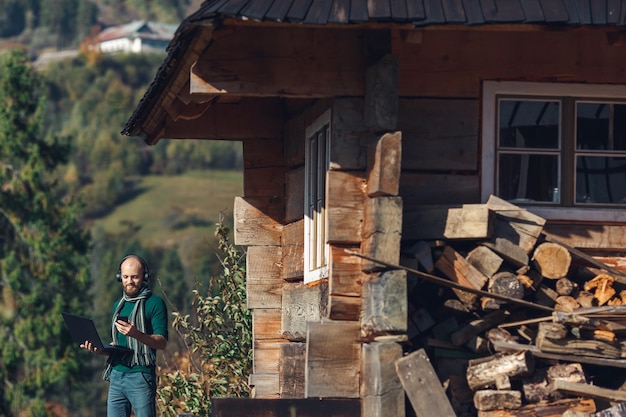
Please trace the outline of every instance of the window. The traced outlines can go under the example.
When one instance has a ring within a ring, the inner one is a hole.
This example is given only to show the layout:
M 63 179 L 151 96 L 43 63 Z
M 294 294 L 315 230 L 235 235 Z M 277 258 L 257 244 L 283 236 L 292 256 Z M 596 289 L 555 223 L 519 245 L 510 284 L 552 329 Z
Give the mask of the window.
M 329 168 L 330 162 L 330 109 L 306 129 L 305 168 L 305 188 L 304 192 L 305 204 L 305 222 L 304 226 L 305 234 L 304 244 L 305 248 L 304 265 L 304 282 L 307 283 L 328 277 L 328 263 L 329 249 L 326 243 L 326 230 L 327 226 L 325 209 L 326 203 L 326 174 Z
M 515 204 L 532 206 L 534 212 L 548 219 L 614 221 L 626 221 L 626 150 L 626 86 L 505 82 L 485 82 L 483 92 L 481 195 L 484 202 L 490 194 L 494 194 Z

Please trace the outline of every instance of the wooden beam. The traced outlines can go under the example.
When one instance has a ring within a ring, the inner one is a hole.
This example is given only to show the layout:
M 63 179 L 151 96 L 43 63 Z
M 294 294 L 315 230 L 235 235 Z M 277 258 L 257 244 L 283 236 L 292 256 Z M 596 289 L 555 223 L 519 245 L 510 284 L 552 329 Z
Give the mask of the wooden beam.
M 164 137 L 172 139 L 197 139 L 220 140 L 268 139 L 270 138 L 282 138 L 283 112 L 282 102 L 278 99 L 243 99 L 237 103 L 213 103 L 198 117 L 194 119 L 181 118 L 177 120 L 171 117 L 165 119 Z
M 224 95 L 302 97 L 363 96 L 365 80 L 365 62 L 367 58 L 363 51 L 364 38 L 360 30 L 349 31 L 334 29 L 317 30 L 313 28 L 278 28 L 238 27 L 232 35 L 215 40 L 198 61 L 190 69 L 190 93 Z

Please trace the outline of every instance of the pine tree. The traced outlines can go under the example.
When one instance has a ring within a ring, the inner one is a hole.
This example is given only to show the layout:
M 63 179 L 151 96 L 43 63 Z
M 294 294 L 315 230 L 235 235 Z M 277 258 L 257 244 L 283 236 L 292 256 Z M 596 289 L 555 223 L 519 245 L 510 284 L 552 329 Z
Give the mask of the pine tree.
M 0 340 L 0 378 L 3 388 L 0 392 L 0 415 L 7 416 L 27 415 L 34 416 L 46 416 L 46 409 L 57 394 L 66 401 L 68 388 L 75 385 L 80 378 L 83 361 L 77 358 L 84 353 L 70 339 L 61 316 L 62 311 L 84 312 L 89 304 L 88 290 L 88 237 L 77 223 L 80 206 L 68 197 L 60 195 L 54 181 L 55 168 L 68 160 L 69 146 L 60 139 L 44 139 L 43 125 L 45 94 L 41 80 L 29 66 L 24 52 L 15 50 L 0 54 Z

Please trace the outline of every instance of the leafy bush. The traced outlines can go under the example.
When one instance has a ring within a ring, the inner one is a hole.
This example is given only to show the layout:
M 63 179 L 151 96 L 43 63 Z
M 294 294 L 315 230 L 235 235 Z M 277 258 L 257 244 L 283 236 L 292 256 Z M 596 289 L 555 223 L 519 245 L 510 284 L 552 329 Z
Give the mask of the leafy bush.
M 252 324 L 251 314 L 246 305 L 245 266 L 245 254 L 230 243 L 228 237 L 229 231 L 221 219 L 217 224 L 215 234 L 218 240 L 218 248 L 221 252 L 220 260 L 223 270 L 220 277 L 211 280 L 205 295 L 197 287 L 193 292 L 193 315 L 184 315 L 174 312 L 173 327 L 184 340 L 186 348 L 183 354 L 170 359 L 166 368 L 160 368 L 160 382 L 157 397 L 161 412 L 166 416 L 173 416 L 180 412 L 191 412 L 197 417 L 211 416 L 211 397 L 249 397 L 249 389 L 247 382 L 251 368 Z

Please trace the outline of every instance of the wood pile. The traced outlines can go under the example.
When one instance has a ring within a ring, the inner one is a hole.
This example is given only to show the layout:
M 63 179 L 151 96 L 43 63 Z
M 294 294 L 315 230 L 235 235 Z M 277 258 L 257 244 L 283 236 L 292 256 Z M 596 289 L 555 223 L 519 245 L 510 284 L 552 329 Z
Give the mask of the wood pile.
M 408 271 L 409 287 L 409 323 L 407 351 L 427 355 L 457 416 L 499 417 L 528 416 L 626 416 L 626 277 L 621 271 L 549 236 L 544 232 L 545 220 L 519 207 L 492 196 L 487 203 L 451 208 L 423 208 L 421 238 L 403 248 L 402 268 Z M 397 366 L 400 379 L 410 381 L 409 377 Z M 419 417 L 423 414 L 414 404 L 414 412 Z M 410 391 L 404 388 L 412 402 Z

